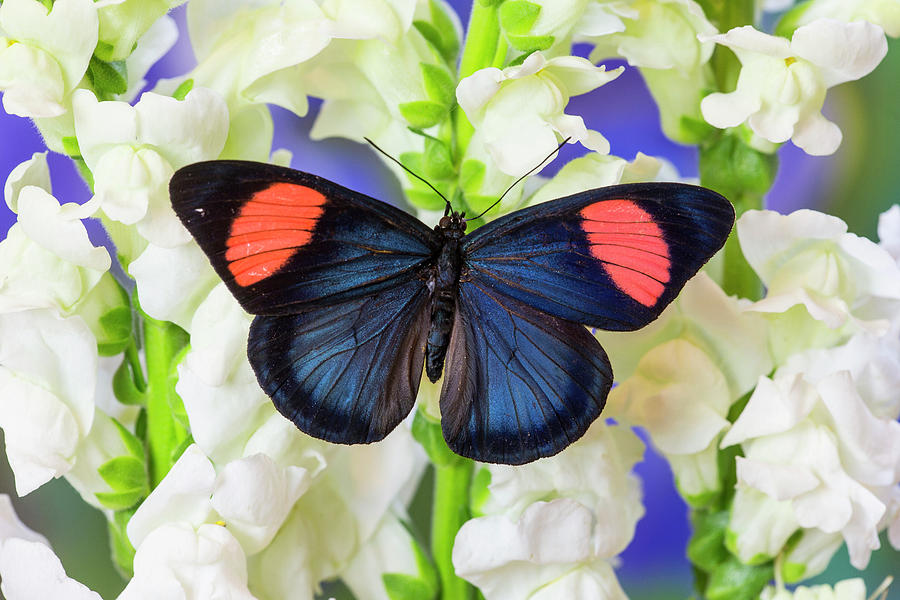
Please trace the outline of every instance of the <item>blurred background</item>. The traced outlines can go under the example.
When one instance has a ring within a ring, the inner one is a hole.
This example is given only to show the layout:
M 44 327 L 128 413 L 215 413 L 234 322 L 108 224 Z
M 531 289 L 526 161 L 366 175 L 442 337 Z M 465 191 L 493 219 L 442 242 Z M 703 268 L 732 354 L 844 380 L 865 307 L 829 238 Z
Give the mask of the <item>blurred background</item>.
M 838 152 L 828 157 L 810 157 L 789 143 L 779 150 L 780 167 L 775 184 L 767 198 L 768 207 L 785 213 L 808 207 L 834 214 L 847 221 L 850 231 L 876 239 L 877 216 L 900 198 L 900 42 L 892 39 L 886 60 L 869 77 L 830 89 L 824 114 L 840 126 L 845 136 Z M 689 535 L 686 507 L 677 494 L 667 464 L 649 448 L 636 470 L 643 481 L 646 513 L 638 525 L 635 539 L 622 556 L 618 575 L 631 600 L 690 597 L 692 576 L 684 551 Z M 125 586 L 109 559 L 105 521 L 101 514 L 85 504 L 64 480 L 55 480 L 22 499 L 17 498 L 4 451 L 0 456 L 0 493 L 9 493 L 23 522 L 49 539 L 70 575 L 110 600 Z M 572 100 L 566 112 L 583 116 L 588 127 L 601 132 L 611 142 L 612 154 L 631 160 L 638 151 L 670 160 L 685 177 L 697 177 L 697 150 L 676 144 L 662 136 L 657 109 L 637 70 L 630 67 L 612 83 Z M 277 107 L 272 109 L 275 122 L 274 148 L 289 148 L 293 153 L 292 166 L 333 180 L 345 186 L 392 202 L 400 199 L 400 187 L 370 148 L 340 138 L 311 143 L 308 134 L 320 106 L 313 100 L 309 114 L 302 119 Z M 15 166 L 46 148 L 31 121 L 0 112 L 0 176 L 4 179 Z M 87 202 L 90 192 L 67 156 L 48 154 L 54 195 L 62 202 Z M 173 12 L 183 34 L 179 42 L 149 73 L 150 88 L 157 79 L 184 74 L 196 63 L 187 40 L 183 6 Z M 900 556 L 885 540 L 863 576 L 870 592 L 889 574 L 900 577 Z M 811 583 L 825 583 L 860 575 L 849 564 L 845 550 L 835 557 L 829 570 Z M 580 145 L 567 145 L 559 158 L 542 172 L 550 176 L 569 159 L 585 151 Z M 420 519 L 426 519 L 430 498 L 425 481 L 413 512 Z M 4 239 L 16 216 L 4 204 L 0 204 L 0 239 Z M 98 221 L 88 226 L 94 244 L 110 244 Z M 450 0 L 465 25 L 471 1 Z M 609 68 L 623 63 L 608 61 Z M 586 55 L 587 47 L 575 51 Z M 896 590 L 889 596 L 900 598 Z

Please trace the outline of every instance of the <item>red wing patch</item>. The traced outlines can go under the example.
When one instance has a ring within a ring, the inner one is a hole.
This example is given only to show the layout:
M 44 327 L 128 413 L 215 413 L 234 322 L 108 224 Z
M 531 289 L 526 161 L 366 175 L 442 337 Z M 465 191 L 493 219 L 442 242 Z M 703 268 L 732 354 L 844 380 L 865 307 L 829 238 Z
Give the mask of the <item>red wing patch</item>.
M 603 263 L 604 268 L 618 289 L 644 306 L 653 306 L 665 291 L 665 284 L 669 282 L 671 264 L 669 250 L 661 229 L 653 220 L 652 215 L 630 200 L 608 200 L 589 205 L 581 210 L 582 222 L 581 227 L 586 233 L 592 257 Z
M 231 226 L 225 258 L 236 283 L 245 288 L 278 272 L 299 249 L 311 240 L 317 220 L 321 216 L 326 198 L 323 194 L 311 188 L 289 183 L 275 183 L 253 195 L 243 206 Z

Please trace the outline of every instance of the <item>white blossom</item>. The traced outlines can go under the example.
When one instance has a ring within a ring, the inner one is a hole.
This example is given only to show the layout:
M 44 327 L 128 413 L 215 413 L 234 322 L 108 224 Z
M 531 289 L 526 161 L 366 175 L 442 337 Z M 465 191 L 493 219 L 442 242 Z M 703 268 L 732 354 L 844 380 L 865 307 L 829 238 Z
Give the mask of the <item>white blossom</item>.
M 111 61 L 131 58 L 134 52 L 142 51 L 141 46 L 148 40 L 142 39 L 144 35 L 169 17 L 164 16 L 171 9 L 184 3 L 187 0 L 103 0 L 98 2 L 99 34 L 100 45 L 98 52 L 103 60 Z
M 0 582 L 0 591 L 7 600 L 57 599 L 74 600 L 101 600 L 100 595 L 92 591 L 82 584 L 68 577 L 59 559 L 54 553 L 46 539 L 23 524 L 15 513 L 9 496 L 0 493 Z
M 900 37 L 900 5 L 894 0 L 813 0 L 801 5 L 797 9 L 800 13 L 797 17 L 796 24 L 801 25 L 809 23 L 821 18 L 829 18 L 847 22 L 859 21 L 863 20 L 881 27 L 891 37 Z
M 26 117 L 57 117 L 64 114 L 70 105 L 70 95 L 85 73 L 98 39 L 98 25 L 97 8 L 92 0 L 58 0 L 48 12 L 44 4 L 35 0 L 6 0 L 0 8 L 0 88 L 3 92 L 3 105 L 8 113 Z
M 782 587 L 766 587 L 760 596 L 760 600 L 866 600 L 866 590 L 864 581 L 859 577 L 838 582 L 834 585 L 799 586 L 792 591 Z
M 900 309 L 900 268 L 886 251 L 867 239 L 848 233 L 846 224 L 836 217 L 808 210 L 800 210 L 786 216 L 770 211 L 748 211 L 737 223 L 738 236 L 745 257 L 767 288 L 766 297 L 752 305 L 751 310 L 766 314 L 772 323 L 772 349 L 778 363 L 791 354 L 814 347 L 827 347 L 846 341 L 854 332 L 867 331 L 879 335 L 885 334 Z
M 820 19 L 796 29 L 791 41 L 757 31 L 751 26 L 735 28 L 724 34 L 700 38 L 727 46 L 737 55 L 742 64 L 736 90 L 729 93 L 713 93 L 702 100 L 701 109 L 706 121 L 719 128 L 734 127 L 746 122 L 754 133 L 769 142 L 780 143 L 790 140 L 810 155 L 831 155 L 841 143 L 842 135 L 838 126 L 824 117 L 821 112 L 827 89 L 844 82 L 858 79 L 871 72 L 887 53 L 887 43 L 882 28 L 867 22 L 844 23 L 828 19 Z
M 176 168 L 201 160 L 217 157 L 224 146 L 228 120 L 227 111 L 220 97 L 210 90 L 195 88 L 181 101 L 149 92 L 144 94 L 135 106 L 116 101 L 99 102 L 90 91 L 78 91 L 74 96 L 75 127 L 81 152 L 93 176 L 95 197 L 103 212 L 111 219 L 127 225 L 136 224 L 139 234 L 158 246 L 171 247 L 188 242 L 190 235 L 173 212 L 168 194 L 168 181 Z
M 879 216 L 878 225 L 878 229 L 879 245 L 883 248 L 900 264 L 900 205 L 894 205 Z
M 589 149 L 604 153 L 609 152 L 609 144 L 600 133 L 587 129 L 581 117 L 563 113 L 570 96 L 586 93 L 618 77 L 623 68 L 607 72 L 603 66 L 597 68 L 585 59 L 570 56 L 547 59 L 539 52 L 534 52 L 520 65 L 502 70 L 495 68 L 482 69 L 460 81 L 457 90 L 457 100 L 474 126 L 482 131 L 485 145 L 499 169 L 510 175 L 521 175 L 538 164 L 558 145 L 557 133 L 564 138 L 571 137 L 570 143 L 580 142 Z
M 779 503 L 790 530 L 790 520 L 794 518 L 797 528 L 814 528 L 828 534 L 840 533 L 848 546 L 851 562 L 858 569 L 866 568 L 871 550 L 879 548 L 878 531 L 900 478 L 900 422 L 874 417 L 856 391 L 849 373 L 839 372 L 811 385 L 799 375 L 776 375 L 774 380 L 762 377 L 743 412 L 722 440 L 722 447 L 740 443 L 745 455 L 737 458 L 738 496 L 746 489 Z M 754 529 L 775 530 L 770 524 L 751 529 L 734 524 L 742 520 L 736 496 L 731 528 L 739 558 L 746 561 L 778 549 L 761 547 L 741 539 Z

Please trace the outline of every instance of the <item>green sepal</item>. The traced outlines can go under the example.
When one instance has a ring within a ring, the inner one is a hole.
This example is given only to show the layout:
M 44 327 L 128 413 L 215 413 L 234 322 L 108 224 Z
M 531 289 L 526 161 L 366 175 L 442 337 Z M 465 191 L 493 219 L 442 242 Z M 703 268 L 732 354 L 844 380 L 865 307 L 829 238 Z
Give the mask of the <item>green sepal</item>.
M 422 73 L 424 89 L 429 98 L 433 101 L 444 106 L 450 107 L 456 102 L 455 93 L 456 87 L 452 77 L 448 71 L 444 68 L 433 64 L 422 62 L 420 68 Z
M 451 451 L 444 440 L 440 423 L 432 421 L 425 416 L 423 410 L 417 409 L 412 426 L 412 432 L 413 436 L 425 450 L 431 462 L 438 467 L 453 465 L 463 459 Z
M 126 529 L 128 522 L 135 512 L 137 508 L 132 508 L 124 510 L 116 511 L 108 522 L 108 529 L 111 553 L 116 567 L 126 580 L 131 579 L 133 575 L 133 562 L 135 550 L 127 536 Z
M 120 306 L 106 312 L 98 318 L 98 323 L 105 336 L 102 342 L 98 337 L 98 353 L 102 356 L 113 356 L 122 352 L 130 342 L 131 337 L 132 315 L 130 308 L 126 306 Z
M 520 54 L 510 59 L 504 66 L 504 68 L 521 65 L 535 50 L 531 50 L 522 54 Z
M 459 175 L 459 182 L 464 194 L 469 195 L 475 194 L 481 189 L 486 172 L 486 166 L 482 161 L 475 159 L 467 159 L 461 164 Z
M 807 571 L 807 565 L 799 563 L 784 562 L 781 566 L 781 574 L 785 583 L 796 583 L 804 579 Z
M 541 6 L 525 0 L 510 0 L 503 3 L 499 10 L 499 18 L 501 26 L 508 34 L 519 36 L 524 36 L 529 32 L 540 14 Z
M 146 487 L 147 480 L 144 463 L 133 456 L 118 456 L 106 462 L 98 468 L 98 472 L 103 480 L 116 492 L 132 491 Z
M 555 40 L 554 36 L 550 35 L 537 36 L 519 35 L 509 35 L 507 38 L 511 46 L 517 50 L 528 53 L 549 49 L 553 44 Z
M 181 441 L 179 444 L 174 447 L 172 451 L 171 460 L 172 464 L 176 463 L 187 448 L 195 442 L 191 434 L 188 433 Z
M 684 115 L 679 118 L 679 143 L 688 145 L 698 145 L 706 140 L 718 130 L 705 121 Z
M 96 492 L 95 496 L 99 503 L 105 508 L 113 510 L 124 510 L 133 507 L 146 497 L 149 490 L 141 489 L 134 489 L 122 492 Z
M 439 180 L 448 180 L 456 178 L 456 170 L 454 166 L 449 146 L 440 140 L 432 139 L 425 139 L 424 166 L 424 177 L 430 181 Z
M 417 567 L 418 576 L 401 573 L 382 573 L 382 581 L 387 595 L 390 600 L 431 600 L 437 597 L 439 590 L 439 582 L 437 573 L 435 568 L 416 541 L 412 538 L 411 543 Z
M 459 40 L 456 34 L 457 28 L 454 22 L 445 11 L 441 2 L 431 0 L 429 4 L 431 21 L 415 20 L 412 24 L 448 64 L 455 64 L 457 55 L 459 51 Z
M 742 563 L 733 557 L 729 557 L 727 561 L 719 565 L 710 575 L 705 596 L 707 600 L 753 600 L 759 597 L 762 590 L 773 577 L 773 568 L 771 563 L 760 566 L 750 566 Z
M 39 0 L 40 3 L 47 9 L 48 13 L 52 10 L 53 4 L 53 0 Z
M 699 168 L 704 185 L 728 198 L 737 205 L 740 197 L 747 194 L 756 195 L 765 194 L 770 189 L 777 171 L 777 157 L 773 154 L 763 153 L 749 146 L 732 131 L 724 134 L 715 141 L 703 147 L 700 153 Z
M 89 189 L 93 192 L 94 186 L 93 174 L 82 157 L 73 157 L 72 159 L 77 170 L 84 180 Z
M 438 124 L 446 118 L 450 108 L 446 105 L 431 101 L 415 101 L 413 102 L 403 103 L 398 106 L 400 113 L 410 126 L 417 128 L 427 128 Z
M 695 511 L 691 517 L 693 532 L 687 547 L 687 556 L 695 566 L 707 572 L 712 572 L 720 565 L 727 560 L 730 556 L 724 545 L 725 533 L 728 524 L 729 514 L 727 510 L 710 513 L 706 511 Z
M 109 62 L 113 58 L 113 54 L 115 49 L 115 45 L 103 41 L 99 41 L 94 51 L 94 55 L 99 59 L 103 61 Z
M 490 496 L 489 487 L 492 477 L 490 470 L 485 467 L 479 467 L 476 471 L 472 479 L 469 491 L 469 500 L 470 508 L 473 517 L 483 516 L 483 508 Z
M 123 404 L 130 405 L 143 405 L 146 401 L 146 395 L 136 382 L 132 363 L 126 357 L 114 373 L 112 383 L 113 391 L 117 400 Z
M 479 4 L 485 7 L 489 7 L 492 6 L 497 5 L 503 2 L 505 0 L 479 0 Z
M 115 419 L 111 419 L 115 427 L 116 427 L 121 439 L 127 450 L 130 456 L 134 457 L 142 463 L 145 461 L 145 453 L 142 441 L 136 435 L 132 433 L 125 427 Z
M 183 101 L 188 93 L 193 89 L 194 83 L 194 79 L 187 79 L 181 83 L 172 94 L 172 97 L 179 101 Z
M 115 96 L 126 92 L 128 88 L 126 64 L 124 60 L 106 62 L 92 55 L 86 74 L 99 100 L 106 100 L 111 99 Z
M 441 210 L 446 204 L 443 199 L 430 189 L 408 189 L 405 192 L 407 198 L 411 204 L 418 208 L 425 210 Z
M 414 20 L 413 25 L 431 46 L 444 56 L 443 39 L 439 31 L 430 22 L 422 20 Z
M 82 157 L 80 149 L 76 136 L 64 136 L 61 141 L 65 154 L 71 157 Z

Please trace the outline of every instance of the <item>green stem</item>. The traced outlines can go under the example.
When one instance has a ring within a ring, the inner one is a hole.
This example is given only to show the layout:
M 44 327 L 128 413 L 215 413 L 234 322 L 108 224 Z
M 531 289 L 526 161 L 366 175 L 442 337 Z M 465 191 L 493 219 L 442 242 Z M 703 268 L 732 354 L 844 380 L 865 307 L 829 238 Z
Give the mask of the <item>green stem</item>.
M 474 0 L 460 62 L 459 81 L 483 68 L 494 66 L 501 67 L 505 58 L 507 46 L 505 38 L 501 35 L 497 4 L 486 5 Z M 456 146 L 459 156 L 463 156 L 474 129 L 464 113 L 459 111 L 456 123 Z
M 145 315 L 143 319 L 144 329 L 145 355 L 147 366 L 147 439 L 151 485 L 151 489 L 156 487 L 174 463 L 175 459 L 173 453 L 180 445 L 187 433 L 183 425 L 178 422 L 173 413 L 170 395 L 174 393 L 169 377 L 176 354 L 184 347 L 188 340 L 186 332 L 173 323 L 153 319 Z
M 431 543 L 433 556 L 441 582 L 441 600 L 471 600 L 474 590 L 471 585 L 456 575 L 452 562 L 452 551 L 455 538 L 459 529 L 469 518 L 468 500 L 469 488 L 474 465 L 471 460 L 459 459 L 444 465 L 435 465 L 435 480 Z

